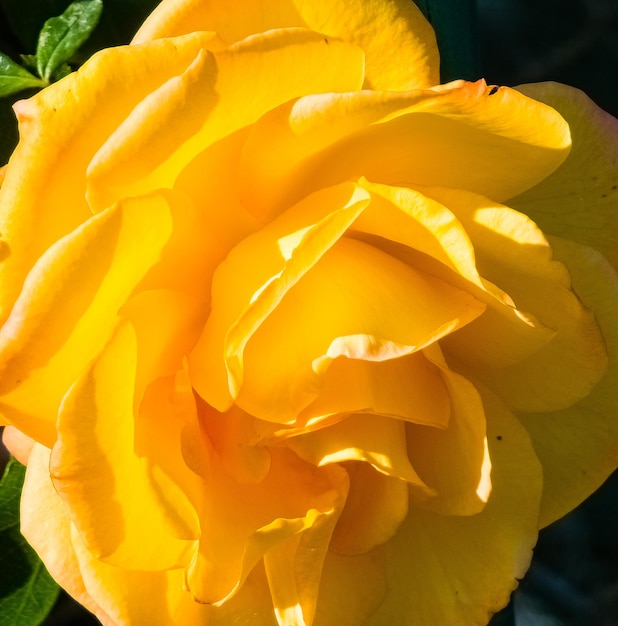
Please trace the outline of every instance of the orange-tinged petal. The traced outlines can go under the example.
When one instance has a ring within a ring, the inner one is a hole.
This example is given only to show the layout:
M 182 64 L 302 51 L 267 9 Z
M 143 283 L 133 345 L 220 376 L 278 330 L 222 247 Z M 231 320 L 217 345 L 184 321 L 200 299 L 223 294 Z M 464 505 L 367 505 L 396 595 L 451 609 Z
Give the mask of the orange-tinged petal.
M 242 354 L 248 340 L 264 320 L 276 307 L 284 296 L 342 235 L 367 204 L 368 194 L 350 183 L 316 192 L 273 222 L 239 244 L 218 268 L 213 280 L 213 310 L 200 340 L 190 359 L 192 381 L 199 394 L 219 410 L 227 410 L 242 383 Z
M 310 431 L 321 422 L 315 418 L 338 414 L 356 412 L 376 413 L 387 416 L 396 417 L 414 423 L 446 428 L 450 413 L 450 403 L 447 391 L 438 369 L 420 352 L 398 358 L 379 362 L 341 357 L 333 360 L 326 372 L 319 396 L 301 412 L 299 417 L 306 422 L 305 429 Z
M 55 439 L 55 423 L 57 411 L 62 397 L 88 362 L 103 346 L 116 322 L 117 311 L 149 269 L 156 263 L 173 230 L 172 210 L 166 198 L 155 194 L 150 197 L 131 200 L 100 213 L 57 242 L 39 259 L 29 275 L 9 318 L 0 331 L 3 397 L 0 406 L 4 415 L 23 432 L 51 447 Z
M 483 80 L 476 83 L 455 82 L 442 89 L 410 92 L 365 91 L 349 94 L 321 94 L 308 96 L 275 109 L 259 121 L 248 140 L 241 165 L 241 198 L 257 216 L 271 216 L 317 188 L 364 176 L 372 182 L 403 186 L 433 185 L 472 190 L 500 201 L 522 192 L 544 179 L 564 161 L 571 147 L 567 123 L 552 109 L 506 87 L 493 94 Z
M 528 567 L 537 535 L 537 520 L 542 487 L 542 472 L 524 427 L 495 399 L 483 392 L 483 401 L 487 414 L 489 452 L 492 460 L 493 493 L 484 509 L 477 514 L 465 517 L 442 515 L 413 507 L 397 535 L 385 545 L 388 591 L 384 601 L 365 623 L 377 626 L 401 622 L 405 619 L 420 624 L 434 624 L 480 626 L 487 624 L 490 617 L 507 603 L 511 592 Z
M 362 83 L 364 59 L 361 49 L 349 44 L 326 40 L 322 36 L 302 28 L 267 32 L 254 36 L 221 53 L 201 52 L 182 76 L 172 78 L 142 101 L 109 138 L 94 157 L 88 169 L 88 196 L 90 204 L 99 208 L 128 195 L 139 195 L 160 187 L 171 187 L 182 170 L 196 155 L 217 141 L 253 123 L 267 111 L 293 98 L 308 94 L 357 89 Z
M 108 614 L 103 610 L 86 590 L 71 539 L 71 523 L 68 510 L 58 495 L 53 485 L 49 472 L 50 450 L 40 444 L 35 443 L 30 457 L 23 488 L 21 504 L 21 531 L 43 560 L 47 569 L 57 583 L 82 605 L 95 614 L 105 626 L 113 626 L 114 623 Z
M 252 34 L 268 30 L 295 26 L 306 27 L 332 37 L 360 45 L 367 57 L 365 88 L 400 90 L 431 86 L 439 82 L 439 63 L 437 47 L 433 31 L 415 4 L 402 0 L 323 0 L 308 2 L 301 0 L 244 0 L 234 5 L 234 19 L 229 19 L 229 6 L 217 2 L 200 0 L 168 0 L 161 3 L 142 26 L 134 38 L 133 43 L 200 30 L 214 30 L 230 44 Z
M 2 443 L 16 459 L 24 465 L 28 465 L 28 460 L 34 444 L 36 443 L 34 439 L 24 434 L 13 426 L 7 425 L 2 430 Z
M 130 323 L 120 325 L 102 352 L 78 379 L 64 398 L 58 419 L 58 440 L 53 449 L 50 468 L 55 487 L 70 509 L 72 520 L 89 549 L 96 557 L 123 568 L 153 571 L 178 567 L 187 563 L 195 542 L 176 538 L 179 511 L 166 511 L 165 507 L 182 499 L 178 489 L 171 481 L 155 481 L 162 490 L 168 488 L 172 493 L 156 494 L 148 474 L 159 469 L 147 456 L 142 457 L 136 447 L 136 428 L 133 410 L 137 361 L 137 341 Z M 181 534 L 197 533 L 197 519 L 187 519 L 181 526 Z M 181 512 L 192 511 L 186 504 Z
M 348 487 L 347 474 L 336 466 L 318 468 L 300 460 L 291 451 L 271 449 L 272 461 L 269 472 L 261 483 L 245 485 L 237 483 L 227 475 L 214 456 L 205 476 L 203 508 L 200 512 L 202 535 L 198 552 L 188 571 L 188 586 L 198 601 L 218 604 L 230 597 L 239 589 L 249 572 L 266 553 L 291 537 L 308 532 L 311 542 L 311 529 L 317 524 L 327 523 L 329 518 L 336 519 L 343 506 Z
M 618 247 L 615 242 L 618 235 L 618 172 L 616 166 L 618 159 L 618 121 L 593 103 L 583 92 L 571 87 L 555 83 L 539 83 L 517 87 L 523 93 L 555 108 L 569 123 L 573 140 L 573 148 L 567 160 L 557 171 L 534 188 L 512 200 L 509 204 L 527 214 L 538 223 L 544 232 L 590 246 L 603 253 L 614 267 L 618 269 Z
M 477 266 L 481 274 L 505 290 L 513 299 L 519 310 L 531 313 L 546 326 L 555 330 L 554 337 L 538 351 L 520 362 L 504 368 L 498 368 L 488 363 L 478 368 L 476 373 L 496 389 L 511 408 L 527 411 L 543 411 L 564 408 L 587 395 L 606 370 L 607 360 L 603 339 L 592 311 L 586 308 L 571 289 L 568 271 L 563 264 L 552 259 L 551 247 L 537 226 L 525 216 L 511 209 L 498 206 L 484 198 L 462 192 L 441 190 L 438 195 L 454 211 L 465 226 L 475 247 Z M 473 353 L 470 360 L 462 353 L 463 363 L 475 360 Z
M 263 439 L 273 432 L 275 425 L 257 419 L 235 406 L 225 413 L 220 413 L 205 403 L 200 403 L 200 409 L 203 415 L 203 426 L 214 449 L 219 456 L 221 464 L 228 475 L 236 481 L 244 484 L 261 482 L 269 472 L 271 460 L 268 448 L 263 445 Z
M 196 33 L 178 39 L 154 42 L 140 47 L 116 47 L 97 53 L 78 71 L 45 89 L 34 97 L 16 104 L 16 112 L 20 122 L 20 142 L 13 155 L 0 194 L 0 230 L 3 240 L 3 260 L 0 264 L 0 321 L 5 320 L 28 272 L 35 262 L 50 245 L 74 229 L 92 215 L 85 201 L 85 171 L 93 155 L 137 103 L 171 76 L 183 71 L 201 47 L 208 47 L 213 35 Z
M 609 358 L 609 366 L 605 375 L 588 396 L 573 406 L 557 412 L 520 414 L 519 417 L 529 432 L 536 452 L 542 464 L 545 484 L 540 519 L 541 526 L 545 526 L 568 512 L 600 486 L 618 464 L 618 421 L 617 417 L 618 397 L 618 296 L 618 276 L 609 263 L 596 251 L 586 246 L 552 237 L 551 241 L 556 257 L 567 264 L 577 293 L 587 305 L 592 307 L 603 334 Z

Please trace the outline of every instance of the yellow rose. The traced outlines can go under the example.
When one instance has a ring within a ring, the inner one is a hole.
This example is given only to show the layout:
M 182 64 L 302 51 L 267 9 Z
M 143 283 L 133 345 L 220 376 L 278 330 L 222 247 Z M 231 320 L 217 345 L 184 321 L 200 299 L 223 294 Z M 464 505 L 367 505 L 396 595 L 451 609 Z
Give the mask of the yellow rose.
M 8 166 L 0 197 L 1 411 L 8 445 L 28 466 L 22 501 L 23 532 L 58 582 L 105 624 L 385 625 L 482 625 L 504 605 L 528 565 L 538 530 L 575 506 L 608 476 L 618 461 L 616 318 L 618 312 L 616 174 L 618 123 L 574 90 L 557 84 L 513 89 L 460 82 L 440 86 L 434 33 L 410 0 L 246 0 L 230 5 L 207 0 L 163 0 L 129 46 L 100 51 L 77 72 L 16 107 L 22 139 Z

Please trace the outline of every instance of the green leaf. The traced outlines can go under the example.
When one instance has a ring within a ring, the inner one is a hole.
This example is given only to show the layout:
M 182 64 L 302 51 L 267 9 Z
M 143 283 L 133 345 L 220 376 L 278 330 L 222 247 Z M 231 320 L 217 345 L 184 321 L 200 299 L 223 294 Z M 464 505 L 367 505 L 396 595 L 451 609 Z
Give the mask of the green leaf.
M 480 62 L 479 33 L 476 4 L 476 0 L 414 0 L 435 30 L 440 54 L 440 66 L 441 82 L 446 82 L 457 79 L 475 80 L 480 77 Z
M 25 472 L 25 467 L 11 457 L 0 483 L 0 623 L 15 626 L 35 626 L 41 623 L 50 611 L 58 596 L 60 589 L 53 580 L 36 554 L 24 539 L 19 530 L 19 504 Z
M 45 87 L 47 83 L 33 75 L 25 69 L 16 63 L 8 56 L 0 52 L 0 97 L 4 97 L 32 87 Z
M 43 78 L 49 80 L 56 69 L 68 61 L 88 38 L 98 22 L 103 8 L 102 0 L 75 0 L 62 15 L 50 19 L 46 21 L 39 35 L 36 54 L 38 74 Z
M 32 73 L 37 72 L 37 63 L 36 56 L 31 54 L 20 54 L 20 59 L 21 57 L 23 67 Z

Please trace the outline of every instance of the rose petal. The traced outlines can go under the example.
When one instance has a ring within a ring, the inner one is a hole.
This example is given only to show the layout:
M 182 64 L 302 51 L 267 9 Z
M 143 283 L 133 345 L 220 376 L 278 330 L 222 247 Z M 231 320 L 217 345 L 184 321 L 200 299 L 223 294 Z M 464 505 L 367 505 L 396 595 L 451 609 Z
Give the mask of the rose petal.
M 542 487 L 542 472 L 525 430 L 498 401 L 483 393 L 483 401 L 487 414 L 489 452 L 493 463 L 492 473 L 493 491 L 488 503 L 480 513 L 465 517 L 447 516 L 413 508 L 397 534 L 385 547 L 388 592 L 384 602 L 365 623 L 377 626 L 400 622 L 403 615 L 421 624 L 486 624 L 491 616 L 508 602 L 509 595 L 528 567 L 537 535 L 537 520 Z
M 144 442 L 137 431 L 133 410 L 136 372 L 137 343 L 134 331 L 128 323 L 120 325 L 105 348 L 74 384 L 63 401 L 58 421 L 58 439 L 52 453 L 50 468 L 55 488 L 70 508 L 73 522 L 93 555 L 114 565 L 129 569 L 153 571 L 178 567 L 187 563 L 199 530 L 194 511 L 183 499 L 179 488 L 171 481 L 149 479 L 149 474 L 161 470 L 149 452 L 140 449 Z M 167 456 L 179 454 L 179 441 L 176 446 L 171 445 Z M 148 418 L 162 417 L 168 420 L 176 416 L 154 414 Z M 193 518 L 177 520 L 182 513 L 193 514 Z M 156 493 L 153 485 L 159 486 L 164 493 Z M 188 540 L 178 538 L 177 534 L 188 536 Z M 184 505 L 178 511 L 174 504 Z
M 256 125 L 248 139 L 241 164 L 241 197 L 249 209 L 262 218 L 272 216 L 317 188 L 364 176 L 372 182 L 402 186 L 433 185 L 472 190 L 500 201 L 521 192 L 544 179 L 564 161 L 570 148 L 569 127 L 554 110 L 505 87 L 492 95 L 484 82 L 466 83 L 459 81 L 442 89 L 401 93 L 364 91 L 350 94 L 311 95 L 286 104 L 266 114 Z
M 555 336 L 539 350 L 519 363 L 500 369 L 488 363 L 474 369 L 476 375 L 482 376 L 491 388 L 496 389 L 511 408 L 527 411 L 547 411 L 567 407 L 587 395 L 606 370 L 607 360 L 604 343 L 592 311 L 585 308 L 570 287 L 570 278 L 564 265 L 552 259 L 551 247 L 536 225 L 524 215 L 475 195 L 442 189 L 438 195 L 455 213 L 465 226 L 475 247 L 477 265 L 481 274 L 505 290 L 513 299 L 519 310 L 531 313 L 546 326 L 556 330 Z M 475 356 L 461 353 L 462 362 L 474 364 Z
M 350 461 L 361 461 L 369 464 L 378 471 L 384 474 L 407 482 L 417 487 L 420 495 L 431 493 L 410 463 L 407 452 L 404 422 L 379 415 L 365 414 L 354 414 L 327 428 L 296 436 L 287 440 L 287 447 L 295 452 L 301 458 L 317 466 Z
M 21 531 L 43 560 L 47 569 L 57 583 L 76 600 L 96 615 L 105 626 L 113 626 L 114 622 L 90 595 L 86 589 L 75 554 L 71 537 L 71 523 L 68 511 L 54 488 L 49 472 L 50 450 L 40 444 L 35 443 L 31 454 L 22 492 L 21 509 Z
M 33 447 L 36 442 L 30 437 L 24 434 L 13 426 L 8 425 L 2 429 L 2 443 L 16 459 L 24 465 L 28 466 L 28 461 Z
M 473 515 L 482 511 L 488 501 L 491 489 L 491 463 L 487 449 L 485 410 L 478 391 L 468 380 L 449 369 L 438 349 L 434 347 L 426 352 L 440 370 L 449 395 L 451 412 L 447 429 L 439 429 L 407 423 L 408 455 L 419 475 L 434 493 L 434 497 L 420 500 L 418 504 L 424 509 L 445 515 Z
M 306 421 L 306 426 L 296 425 L 290 429 L 290 435 L 297 430 L 311 430 L 321 424 L 316 418 L 345 413 L 358 412 L 375 413 L 440 428 L 447 428 L 450 412 L 450 403 L 448 393 L 438 369 L 420 352 L 394 359 L 378 362 L 344 358 L 334 359 L 326 372 L 323 385 L 317 398 L 301 412 L 298 422 Z M 281 434 L 285 436 L 285 429 Z
M 230 44 L 253 34 L 277 28 L 306 27 L 331 37 L 359 45 L 365 51 L 367 59 L 365 88 L 401 90 L 430 86 L 439 83 L 438 64 L 438 52 L 433 31 L 417 7 L 412 3 L 401 0 L 370 2 L 366 0 L 322 0 L 310 2 L 301 2 L 297 0 L 263 0 L 259 2 L 247 0 L 235 4 L 234 20 L 229 19 L 229 7 L 216 2 L 200 0 L 168 0 L 159 4 L 137 33 L 133 43 L 200 30 L 214 30 Z
M 249 338 L 280 302 L 285 295 L 342 235 L 367 204 L 368 194 L 350 183 L 323 190 L 307 198 L 278 219 L 241 242 L 218 268 L 213 280 L 213 310 L 202 335 L 190 358 L 192 382 L 198 393 L 217 409 L 224 411 L 228 409 L 242 382 L 242 354 Z
M 588 247 L 556 238 L 550 239 L 557 258 L 567 264 L 576 290 L 586 304 L 592 307 L 602 330 L 609 357 L 609 366 L 605 375 L 588 396 L 573 406 L 561 411 L 539 414 L 523 414 L 519 417 L 530 433 L 535 450 L 543 464 L 544 487 L 540 523 L 543 527 L 566 514 L 601 485 L 618 464 L 618 421 L 617 417 L 618 397 L 618 329 L 616 322 L 618 318 L 618 277 L 615 271 L 599 253 Z
M 365 554 L 388 541 L 396 532 L 408 513 L 409 496 L 407 483 L 403 480 L 377 471 L 366 462 L 355 462 L 344 465 L 350 475 L 350 489 L 344 507 L 333 534 L 330 549 L 335 554 L 346 556 Z
M 383 549 L 377 548 L 366 554 L 355 556 L 339 556 L 329 551 L 324 566 L 316 615 L 315 624 L 337 624 L 337 626 L 354 626 L 364 622 L 371 612 L 378 606 L 386 591 L 386 582 Z
M 171 41 L 159 41 L 139 47 L 115 47 L 96 54 L 77 72 L 43 90 L 34 97 L 16 104 L 16 112 L 20 122 L 20 142 L 14 153 L 0 195 L 0 231 L 10 254 L 0 263 L 0 320 L 5 320 L 29 270 L 48 247 L 92 216 L 85 199 L 85 170 L 94 153 L 139 101 L 164 82 L 184 69 L 202 47 L 209 47 L 213 36 L 206 33 L 194 33 Z
M 322 524 L 334 523 L 343 505 L 348 486 L 346 472 L 335 466 L 317 468 L 300 460 L 290 451 L 272 449 L 270 471 L 261 483 L 244 485 L 235 482 L 222 469 L 214 455 L 204 476 L 204 503 L 200 515 L 202 534 L 199 551 L 189 569 L 187 579 L 190 590 L 199 601 L 219 604 L 235 593 L 257 562 L 272 549 L 294 536 L 308 534 L 301 542 L 310 544 L 317 535 L 328 543 L 329 534 L 322 534 Z M 321 566 L 319 557 L 314 565 L 319 572 Z
M 157 261 L 173 230 L 173 212 L 167 198 L 157 195 L 147 198 L 134 199 L 100 213 L 57 242 L 39 259 L 29 275 L 9 318 L 0 331 L 0 341 L 3 372 L 2 389 L 4 396 L 0 405 L 5 416 L 23 432 L 52 447 L 55 437 L 55 420 L 61 398 L 88 362 L 103 346 L 116 322 L 117 311 L 137 284 Z
M 219 53 L 201 52 L 183 75 L 171 79 L 144 99 L 111 135 L 94 157 L 88 169 L 88 199 L 93 206 L 101 208 L 120 198 L 142 194 L 161 187 L 171 187 L 184 167 L 203 150 L 217 141 L 253 123 L 267 111 L 293 98 L 312 93 L 353 90 L 361 86 L 363 75 L 363 54 L 359 48 L 335 41 L 330 42 L 319 35 L 303 28 L 266 32 L 239 43 L 229 50 Z
M 618 121 L 595 105 L 584 93 L 571 87 L 555 83 L 540 83 L 520 86 L 518 90 L 555 108 L 569 123 L 573 140 L 573 148 L 567 160 L 555 173 L 524 194 L 513 199 L 509 203 L 535 220 L 545 232 L 593 247 L 603 253 L 614 267 L 618 269 L 618 247 L 616 243 L 618 226 Z

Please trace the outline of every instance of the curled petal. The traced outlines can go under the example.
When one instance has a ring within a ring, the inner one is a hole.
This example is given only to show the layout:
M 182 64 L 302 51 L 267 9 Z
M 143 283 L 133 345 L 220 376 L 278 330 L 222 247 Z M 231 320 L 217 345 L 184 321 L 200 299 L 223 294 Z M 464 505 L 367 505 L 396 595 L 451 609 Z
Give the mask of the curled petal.
M 142 26 L 134 38 L 133 43 L 200 30 L 216 31 L 229 45 L 253 34 L 273 29 L 291 27 L 305 27 L 334 38 L 353 43 L 363 49 L 367 57 L 365 88 L 401 90 L 432 86 L 439 82 L 437 47 L 433 31 L 415 4 L 402 0 L 390 0 L 378 2 L 363 0 L 322 0 L 307 2 L 296 0 L 243 0 L 235 4 L 234 19 L 229 19 L 229 9 L 226 5 L 210 0 L 168 0 L 161 3 Z
M 245 147 L 240 173 L 240 196 L 249 209 L 262 218 L 272 216 L 317 188 L 364 176 L 372 182 L 400 186 L 442 186 L 474 191 L 500 201 L 522 192 L 545 178 L 565 160 L 571 145 L 568 125 L 554 110 L 505 87 L 492 95 L 483 80 L 476 83 L 455 82 L 442 89 L 409 92 L 361 91 L 353 93 L 312 95 L 289 102 L 268 113 L 255 125 Z

